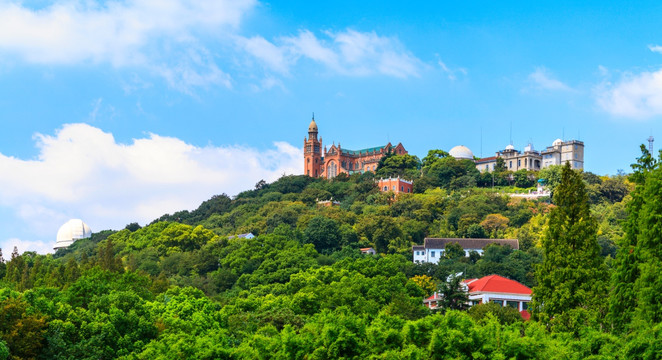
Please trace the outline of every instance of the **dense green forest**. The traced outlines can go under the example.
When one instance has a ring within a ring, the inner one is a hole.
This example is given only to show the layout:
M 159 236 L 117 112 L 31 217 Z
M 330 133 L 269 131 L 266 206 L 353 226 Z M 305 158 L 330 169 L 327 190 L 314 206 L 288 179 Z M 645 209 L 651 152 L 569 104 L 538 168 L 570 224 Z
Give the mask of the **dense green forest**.
M 381 160 L 376 173 L 341 175 L 331 180 L 287 175 L 272 183 L 261 182 L 232 198 L 224 194 L 214 196 L 194 210 L 165 215 L 143 227 L 134 222 L 124 229 L 101 231 L 51 255 L 12 252 L 6 260 L 0 256 L 0 359 L 340 359 L 653 359 L 662 357 L 662 262 L 662 165 L 643 147 L 630 175 L 602 176 L 558 166 L 537 172 L 508 172 L 501 163 L 494 173 L 479 173 L 470 160 L 457 160 L 436 149 L 421 160 L 411 155 L 390 155 Z M 467 278 L 498 274 L 533 287 L 534 299 L 531 322 L 493 304 L 478 305 L 467 311 L 452 306 L 433 312 L 423 306 L 422 299 L 438 289 L 454 291 L 447 276 L 460 272 Z M 439 264 L 413 264 L 411 247 L 429 237 L 518 238 L 520 250 L 494 245 L 467 257 L 450 247 Z M 414 193 L 398 195 L 378 191 L 376 178 L 399 175 L 414 181 Z M 509 195 L 531 189 L 539 178 L 552 190 L 552 197 L 531 201 Z M 361 254 L 361 247 L 375 247 L 377 255 Z M 339 201 L 339 206 L 318 206 L 320 200 Z M 233 236 L 250 232 L 257 236 L 249 240 Z

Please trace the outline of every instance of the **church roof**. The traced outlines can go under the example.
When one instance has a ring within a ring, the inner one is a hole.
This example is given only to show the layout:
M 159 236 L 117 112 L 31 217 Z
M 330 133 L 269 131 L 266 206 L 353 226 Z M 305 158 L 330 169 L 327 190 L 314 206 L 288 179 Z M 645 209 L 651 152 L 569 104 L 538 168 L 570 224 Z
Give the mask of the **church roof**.
M 379 152 L 386 148 L 386 145 L 382 146 L 380 146 L 363 149 L 357 150 L 351 150 L 343 148 L 340 149 L 341 153 L 346 153 L 352 155 L 366 155 L 364 154 Z

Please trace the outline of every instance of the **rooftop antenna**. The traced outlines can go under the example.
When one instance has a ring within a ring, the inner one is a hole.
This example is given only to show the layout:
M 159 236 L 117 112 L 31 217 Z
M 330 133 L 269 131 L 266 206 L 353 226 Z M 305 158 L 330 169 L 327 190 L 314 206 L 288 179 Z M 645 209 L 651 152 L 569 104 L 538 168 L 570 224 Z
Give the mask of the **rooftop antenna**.
M 653 153 L 653 146 L 654 138 L 652 135 L 647 139 L 649 144 L 649 149 L 648 149 L 650 154 L 652 155 Z
M 564 133 L 565 135 L 564 128 L 562 128 L 562 129 L 562 139 L 565 143 L 565 136 Z
M 482 150 L 482 125 L 480 128 L 480 155 L 481 159 L 483 157 Z
M 312 114 L 312 120 L 314 120 L 314 111 Z
M 512 138 L 512 122 L 511 120 L 510 127 L 510 145 L 514 144 L 513 143 Z

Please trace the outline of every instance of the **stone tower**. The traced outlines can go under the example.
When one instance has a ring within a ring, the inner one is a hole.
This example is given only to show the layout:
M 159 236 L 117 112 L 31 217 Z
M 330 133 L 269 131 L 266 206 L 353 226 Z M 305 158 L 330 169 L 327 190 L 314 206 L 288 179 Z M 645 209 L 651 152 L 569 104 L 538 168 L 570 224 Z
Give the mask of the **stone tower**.
M 321 176 L 323 170 L 322 153 L 322 138 L 318 138 L 318 128 L 313 117 L 308 129 L 308 138 L 304 140 L 304 174 L 313 177 L 317 177 Z

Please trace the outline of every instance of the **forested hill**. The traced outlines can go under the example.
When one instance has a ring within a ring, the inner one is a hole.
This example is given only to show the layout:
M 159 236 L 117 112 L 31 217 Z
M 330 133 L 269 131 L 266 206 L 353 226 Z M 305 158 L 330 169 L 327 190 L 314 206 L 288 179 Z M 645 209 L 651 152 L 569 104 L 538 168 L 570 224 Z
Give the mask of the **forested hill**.
M 632 176 L 599 176 L 586 172 L 575 174 L 579 182 L 573 186 L 561 167 L 553 167 L 537 173 L 509 172 L 499 167 L 494 174 L 480 174 L 471 161 L 453 159 L 441 151 L 432 151 L 422 161 L 410 155 L 391 155 L 381 161 L 377 173 L 342 175 L 330 180 L 287 175 L 270 185 L 262 181 L 231 199 L 225 194 L 212 197 L 194 210 L 165 215 L 143 227 L 133 222 L 121 230 L 101 231 L 51 255 L 11 253 L 11 258 L 0 262 L 0 357 L 64 359 L 157 358 L 276 358 L 280 359 L 387 358 L 562 358 L 617 357 L 632 351 L 655 351 L 657 332 L 643 339 L 621 336 L 617 330 L 633 334 L 659 327 L 630 328 L 631 316 L 616 326 L 607 306 L 572 304 L 585 310 L 562 324 L 552 319 L 567 319 L 557 314 L 544 322 L 544 310 L 537 321 L 522 322 L 518 316 L 487 306 L 477 306 L 468 312 L 451 310 L 430 313 L 421 300 L 444 285 L 450 274 L 462 273 L 466 278 L 497 274 L 543 289 L 534 267 L 546 260 L 551 214 L 560 214 L 566 205 L 544 198 L 534 201 L 508 196 L 515 192 L 526 192 L 541 177 L 556 195 L 575 185 L 591 213 L 588 240 L 598 244 L 596 256 L 609 274 L 629 274 L 626 283 L 641 281 L 637 274 L 624 270 L 618 244 L 631 243 L 636 226 L 622 227 L 627 218 L 632 189 L 645 187 L 646 180 L 662 172 L 656 161 L 642 155 Z M 475 253 L 466 258 L 451 245 L 439 265 L 412 263 L 411 245 L 421 243 L 425 237 L 519 238 L 520 250 L 490 245 L 482 256 Z M 414 181 L 414 193 L 395 196 L 378 190 L 375 179 L 398 175 Z M 635 285 L 619 292 L 619 296 L 638 297 Z M 379 255 L 362 255 L 359 248 L 374 247 Z M 320 206 L 322 199 L 340 202 L 337 206 Z M 252 240 L 234 236 L 245 233 L 257 235 Z M 635 313 L 635 309 L 618 310 L 623 314 Z

